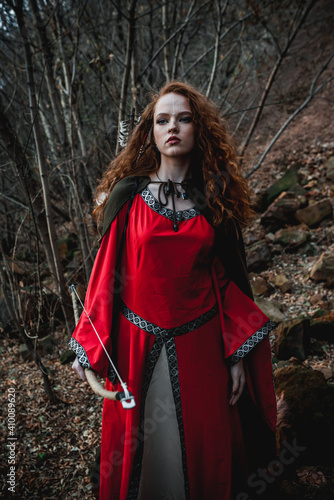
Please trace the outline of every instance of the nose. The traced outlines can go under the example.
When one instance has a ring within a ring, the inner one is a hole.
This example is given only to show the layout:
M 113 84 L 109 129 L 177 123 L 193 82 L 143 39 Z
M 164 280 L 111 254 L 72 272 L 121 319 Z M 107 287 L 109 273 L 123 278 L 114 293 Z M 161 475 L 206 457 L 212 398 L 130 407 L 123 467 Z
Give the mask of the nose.
M 178 127 L 176 119 L 173 115 L 171 119 L 170 118 L 170 123 L 168 129 L 169 132 L 173 131 L 177 131 L 178 129 Z

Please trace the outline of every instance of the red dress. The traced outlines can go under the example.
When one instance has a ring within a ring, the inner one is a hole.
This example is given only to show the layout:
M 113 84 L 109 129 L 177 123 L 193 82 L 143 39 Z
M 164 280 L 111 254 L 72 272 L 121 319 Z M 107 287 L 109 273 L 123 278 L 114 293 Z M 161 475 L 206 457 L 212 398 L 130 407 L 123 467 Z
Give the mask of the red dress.
M 177 212 L 178 232 L 173 231 L 173 210 L 163 208 L 147 187 L 135 197 L 130 213 L 121 266 L 122 273 L 121 310 L 116 320 L 115 338 L 110 339 L 116 255 L 124 223 L 128 202 L 122 207 L 104 237 L 96 259 L 87 291 L 85 304 L 99 334 L 115 361 L 118 371 L 135 397 L 137 407 L 126 411 L 119 402 L 104 400 L 100 474 L 100 500 L 132 499 L 157 500 L 161 498 L 227 500 L 231 497 L 233 467 L 243 467 L 242 436 L 237 407 L 229 406 L 229 362 L 249 357 L 248 380 L 250 393 L 271 428 L 275 425 L 276 408 L 270 367 L 268 363 L 268 333 L 275 325 L 227 276 L 218 256 L 213 253 L 214 229 L 196 207 Z M 91 367 L 103 377 L 107 377 L 106 389 L 121 389 L 108 365 L 108 361 L 86 317 L 82 315 L 70 343 L 82 365 Z M 158 496 L 154 484 L 163 485 Z

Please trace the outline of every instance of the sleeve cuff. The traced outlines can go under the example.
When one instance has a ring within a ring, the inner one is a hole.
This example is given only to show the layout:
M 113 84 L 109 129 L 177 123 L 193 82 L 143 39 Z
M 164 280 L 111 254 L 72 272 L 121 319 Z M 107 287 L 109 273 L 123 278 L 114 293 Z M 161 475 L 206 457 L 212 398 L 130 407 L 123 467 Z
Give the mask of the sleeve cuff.
M 72 337 L 71 338 L 69 342 L 69 347 L 73 350 L 77 357 L 80 365 L 84 368 L 87 368 L 93 370 L 85 350 L 80 344 L 77 340 Z M 116 373 L 115 371 L 110 364 L 108 368 L 108 373 L 107 377 L 112 384 L 116 383 L 117 377 Z
M 276 328 L 277 324 L 271 320 L 268 320 L 265 324 L 250 337 L 237 349 L 229 359 L 230 364 L 234 364 L 238 362 L 242 359 L 267 335 L 275 328 Z
M 91 365 L 85 350 L 72 336 L 69 342 L 69 347 L 73 350 L 77 357 L 80 365 L 84 368 L 88 368 L 91 369 Z

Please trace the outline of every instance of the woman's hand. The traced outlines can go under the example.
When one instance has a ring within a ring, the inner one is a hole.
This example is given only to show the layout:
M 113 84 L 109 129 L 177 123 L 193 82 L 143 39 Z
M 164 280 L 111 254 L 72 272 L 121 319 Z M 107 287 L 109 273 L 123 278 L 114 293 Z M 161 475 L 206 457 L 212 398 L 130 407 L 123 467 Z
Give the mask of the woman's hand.
M 242 394 L 245 384 L 245 373 L 242 359 L 236 363 L 230 366 L 230 370 L 232 381 L 232 385 L 231 394 L 229 402 L 230 405 L 234 406 Z
M 72 369 L 78 374 L 83 381 L 87 380 L 86 379 L 85 373 L 84 369 L 80 364 L 77 357 L 76 358 L 72 365 Z

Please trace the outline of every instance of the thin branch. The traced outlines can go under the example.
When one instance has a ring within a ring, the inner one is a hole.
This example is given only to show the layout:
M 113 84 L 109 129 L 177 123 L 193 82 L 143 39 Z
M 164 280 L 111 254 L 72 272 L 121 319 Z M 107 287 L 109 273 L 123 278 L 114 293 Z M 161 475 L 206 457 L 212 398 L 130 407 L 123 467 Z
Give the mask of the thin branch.
M 273 69 L 270 74 L 261 97 L 258 110 L 256 113 L 247 135 L 240 152 L 240 155 L 243 156 L 249 144 L 257 125 L 262 114 L 264 104 L 266 100 L 280 68 L 284 59 L 296 36 L 307 17 L 317 0 L 311 0 L 305 9 L 303 14 L 300 19 L 292 34 L 288 39 L 284 48 L 280 53 L 276 63 Z
M 226 10 L 228 0 L 225 1 L 225 4 L 222 12 L 220 12 L 220 0 L 216 0 L 217 16 L 218 17 L 217 24 L 216 37 L 213 62 L 210 76 L 210 80 L 206 92 L 206 97 L 209 97 L 212 91 L 214 82 L 216 75 L 218 59 L 220 42 L 220 38 L 222 25 L 222 17 Z
M 19 206 L 24 209 L 29 211 L 30 209 L 29 207 L 19 202 L 13 198 L 11 198 L 0 192 L 0 198 L 3 198 L 10 202 L 15 204 Z
M 193 68 L 198 64 L 214 49 L 216 44 L 213 44 L 195 61 L 191 64 L 189 68 L 182 74 L 181 79 L 184 79 Z M 253 14 L 249 13 L 242 18 L 232 24 L 220 37 L 219 41 L 220 41 L 228 35 L 234 28 L 247 19 L 253 16 Z
M 267 155 L 277 140 L 284 131 L 292 121 L 308 104 L 320 91 L 327 84 L 334 79 L 334 77 L 329 78 L 314 90 L 317 81 L 321 75 L 327 68 L 330 62 L 334 56 L 334 50 L 325 63 L 315 77 L 312 82 L 310 88 L 308 96 L 305 100 L 294 112 L 283 125 L 276 134 L 266 149 L 261 156 L 258 162 L 245 176 L 246 179 L 255 172 L 262 164 L 264 159 Z
M 137 83 L 139 82 L 148 69 L 152 63 L 158 56 L 167 44 L 173 39 L 183 30 L 187 23 L 191 21 L 200 10 L 205 6 L 210 3 L 211 0 L 209 0 L 200 5 L 200 6 L 187 21 L 183 22 L 179 28 L 163 43 L 151 58 L 145 66 L 144 68 L 139 74 L 137 78 Z
M 172 75 L 172 79 L 176 78 L 177 69 L 177 65 L 182 41 L 184 33 L 184 29 L 183 29 L 180 34 L 178 38 L 174 55 L 173 62 Z M 191 4 L 190 5 L 185 19 L 185 23 L 188 23 L 190 17 L 196 2 L 196 0 L 192 0 Z

